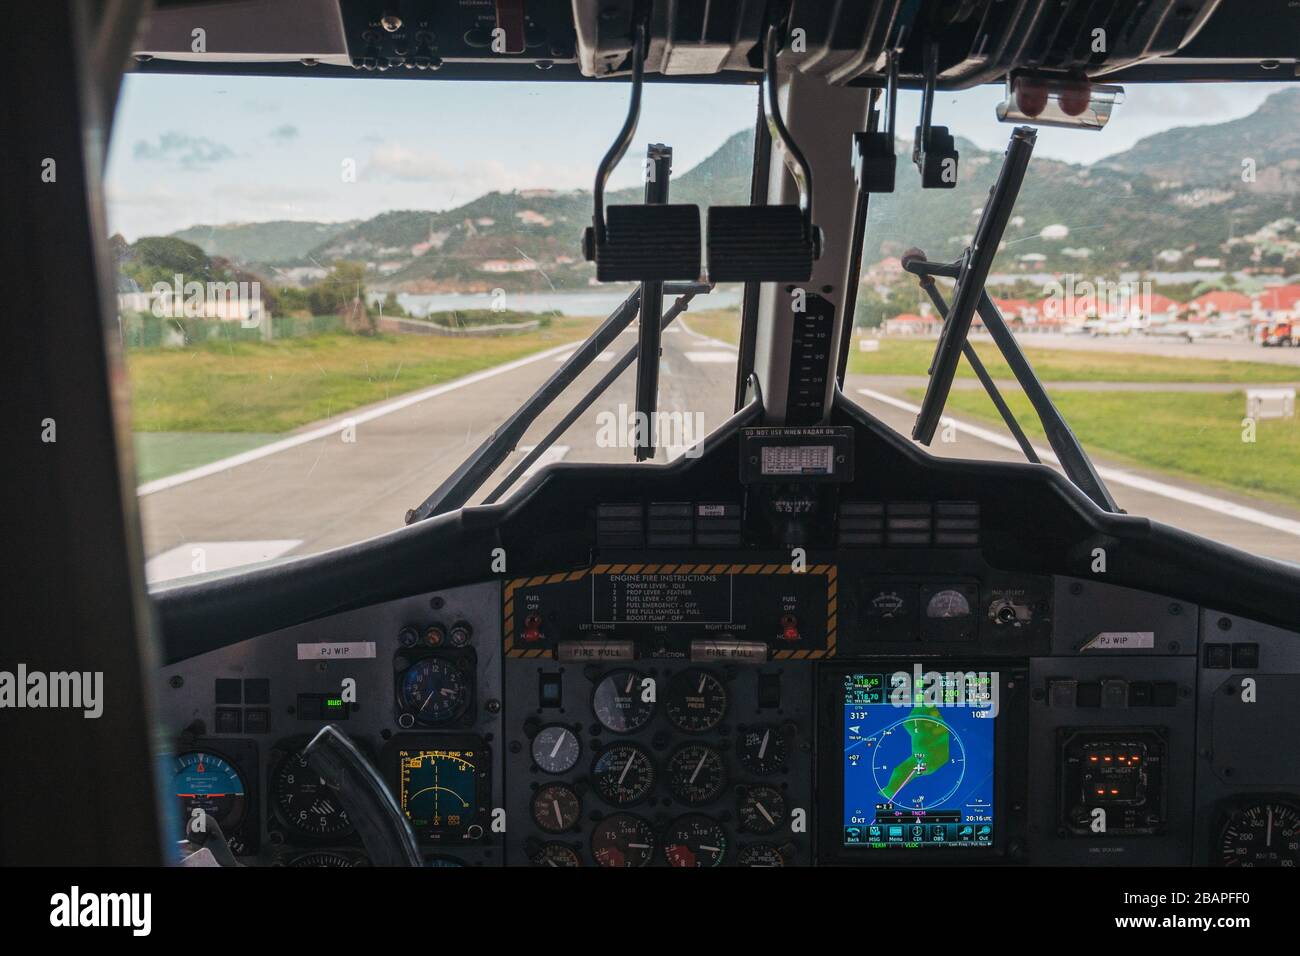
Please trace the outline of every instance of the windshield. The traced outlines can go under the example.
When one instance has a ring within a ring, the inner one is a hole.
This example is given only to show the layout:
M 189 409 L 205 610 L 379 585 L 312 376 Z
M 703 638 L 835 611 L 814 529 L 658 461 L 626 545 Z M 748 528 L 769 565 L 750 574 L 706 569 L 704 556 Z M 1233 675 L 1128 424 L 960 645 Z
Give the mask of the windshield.
M 627 84 L 392 82 L 184 76 L 128 76 L 114 128 L 107 182 L 121 340 L 130 377 L 135 460 L 149 579 L 152 583 L 328 549 L 392 530 L 537 388 L 636 286 L 595 283 L 594 267 L 581 258 L 580 233 L 591 220 L 591 182 L 627 108 Z M 665 143 L 675 149 L 670 201 L 706 206 L 749 202 L 756 90 L 751 88 L 658 85 L 647 88 L 639 133 L 611 180 L 608 203 L 642 202 L 646 144 Z M 740 286 L 722 286 L 699 298 L 663 338 L 654 461 L 675 458 L 732 413 Z M 635 435 L 634 364 L 528 470 L 557 461 L 630 461 Z M 482 500 L 637 339 L 635 321 L 540 419 L 473 501 Z
M 1041 129 L 1029 170 L 992 268 L 988 289 L 1050 396 L 1087 451 L 1121 509 L 1271 557 L 1300 562 L 1300 430 L 1294 413 L 1300 369 L 1300 91 L 1279 86 L 1132 86 L 1104 133 Z M 904 251 L 917 246 L 933 261 L 955 261 L 969 244 L 1012 129 L 993 120 L 1002 91 L 988 88 L 938 97 L 934 123 L 949 125 L 961 151 L 957 189 L 922 191 L 909 163 L 911 143 L 899 143 L 898 192 L 872 196 L 846 393 L 910 439 L 941 323 L 929 300 L 899 262 Z M 1023 460 L 1023 454 L 964 358 L 930 451 L 946 457 Z M 1039 420 L 977 317 L 970 339 L 1021 426 L 1047 463 L 1052 463 Z M 915 115 L 916 97 L 900 95 L 900 114 Z M 939 280 L 945 299 L 951 301 L 951 283 Z

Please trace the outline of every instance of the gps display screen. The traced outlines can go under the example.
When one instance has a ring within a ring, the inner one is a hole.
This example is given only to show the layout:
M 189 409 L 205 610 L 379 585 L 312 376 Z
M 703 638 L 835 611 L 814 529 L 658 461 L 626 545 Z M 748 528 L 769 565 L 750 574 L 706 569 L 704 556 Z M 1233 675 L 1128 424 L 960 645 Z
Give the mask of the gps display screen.
M 846 846 L 869 848 L 992 847 L 994 833 L 994 774 L 995 728 L 999 687 L 996 673 L 969 671 L 925 671 L 918 665 L 843 675 L 843 841 Z

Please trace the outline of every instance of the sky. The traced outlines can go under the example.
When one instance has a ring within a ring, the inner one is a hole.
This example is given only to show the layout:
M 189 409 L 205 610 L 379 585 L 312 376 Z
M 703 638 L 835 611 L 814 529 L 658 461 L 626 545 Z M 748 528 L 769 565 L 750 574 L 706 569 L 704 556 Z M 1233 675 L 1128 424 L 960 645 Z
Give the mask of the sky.
M 627 84 L 424 81 L 197 76 L 129 75 L 125 82 L 110 145 L 107 190 L 110 229 L 132 241 L 194 225 L 290 219 L 332 221 L 367 218 L 387 209 L 449 209 L 491 190 L 590 188 L 598 161 L 620 128 L 627 102 Z M 1281 84 L 1133 85 L 1103 132 L 1040 130 L 1035 154 L 1086 164 L 1129 148 L 1140 138 L 1170 127 L 1222 122 L 1249 114 Z M 642 145 L 656 140 L 674 146 L 676 176 L 705 158 L 734 132 L 753 125 L 756 88 L 648 83 L 637 140 L 611 182 L 614 188 L 639 183 Z M 983 87 L 937 97 L 933 121 L 987 149 L 1003 149 L 1010 129 L 994 118 L 1002 87 Z M 919 93 L 900 93 L 898 135 L 909 138 L 919 110 Z

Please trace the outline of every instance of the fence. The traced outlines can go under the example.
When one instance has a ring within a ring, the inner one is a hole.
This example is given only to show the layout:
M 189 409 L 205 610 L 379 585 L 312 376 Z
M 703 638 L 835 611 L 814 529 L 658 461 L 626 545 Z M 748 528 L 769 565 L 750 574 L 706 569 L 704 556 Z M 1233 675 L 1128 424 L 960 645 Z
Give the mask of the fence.
M 455 327 L 447 326 L 427 320 L 416 320 L 385 316 L 377 319 L 378 327 L 383 332 L 407 333 L 453 337 L 485 337 L 500 336 L 535 331 L 541 327 L 541 320 L 536 319 L 517 323 L 501 323 L 490 325 L 470 325 Z
M 225 321 L 207 318 L 163 318 L 147 313 L 136 313 L 119 317 L 123 345 L 128 349 L 170 347 L 183 347 L 205 342 L 258 341 L 268 338 L 261 326 L 245 327 L 238 321 Z M 270 339 L 296 338 L 342 331 L 346 328 L 340 315 L 301 317 L 286 316 L 271 318 Z

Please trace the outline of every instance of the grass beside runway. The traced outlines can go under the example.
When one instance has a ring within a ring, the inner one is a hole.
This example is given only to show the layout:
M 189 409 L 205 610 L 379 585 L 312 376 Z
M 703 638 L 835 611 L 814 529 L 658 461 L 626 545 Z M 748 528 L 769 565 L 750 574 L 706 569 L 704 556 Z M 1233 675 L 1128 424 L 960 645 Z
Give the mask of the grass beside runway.
M 183 348 L 131 349 L 126 354 L 131 389 L 137 480 L 141 483 L 247 451 L 302 426 L 360 407 L 435 385 L 587 337 L 596 324 L 588 318 L 562 318 L 535 332 L 501 337 L 450 337 L 411 335 L 362 336 L 331 334 L 269 342 L 210 342 Z
M 595 324 L 589 319 L 559 319 L 546 329 L 521 335 L 485 338 L 408 335 L 359 336 L 332 334 L 270 342 L 205 343 L 191 348 L 131 350 L 126 356 L 132 391 L 133 427 L 136 432 L 235 433 L 279 434 L 365 405 L 438 384 L 585 337 Z
M 1300 368 L 1269 363 L 1234 361 L 1190 357 L 1175 347 L 1168 356 L 1131 353 L 1036 347 L 1032 334 L 1018 338 L 1040 380 L 1062 382 L 1221 383 L 1260 384 L 1300 381 Z M 858 332 L 850 352 L 849 373 L 869 375 L 926 375 L 935 347 L 934 339 L 883 338 L 877 352 L 861 352 L 857 343 L 862 334 Z M 737 311 L 707 310 L 698 312 L 688 311 L 682 319 L 696 333 L 733 344 L 739 343 L 739 315 Z M 996 379 L 1011 379 L 1015 377 L 991 341 L 976 342 L 976 352 Z M 974 379 L 974 373 L 963 359 L 957 372 L 960 377 Z
M 1295 507 L 1300 506 L 1300 419 L 1265 420 L 1257 423 L 1254 443 L 1242 441 L 1245 393 L 1076 391 L 1058 393 L 1052 399 L 1088 451 L 1118 463 L 1127 463 L 1208 484 L 1247 493 Z M 989 398 L 982 392 L 952 392 L 946 410 L 962 418 L 1001 422 Z M 1004 396 L 1021 427 L 1041 447 L 1046 447 L 1042 430 L 1027 400 L 1020 394 Z M 910 388 L 907 397 L 919 404 L 923 391 Z
M 1030 334 L 1018 339 L 1039 379 L 1046 382 L 1080 382 L 1095 381 L 1161 383 L 1230 383 L 1253 384 L 1300 381 L 1300 368 L 1284 365 L 1187 357 L 1187 349 L 1172 348 L 1169 356 L 1091 350 L 1037 348 Z M 926 375 L 935 347 L 935 340 L 880 339 L 879 352 L 861 352 L 856 340 L 850 354 L 849 373 L 870 375 Z M 1013 374 L 991 341 L 975 342 L 976 353 L 995 379 L 1014 379 Z M 959 377 L 974 379 L 974 373 L 963 358 L 958 369 Z

